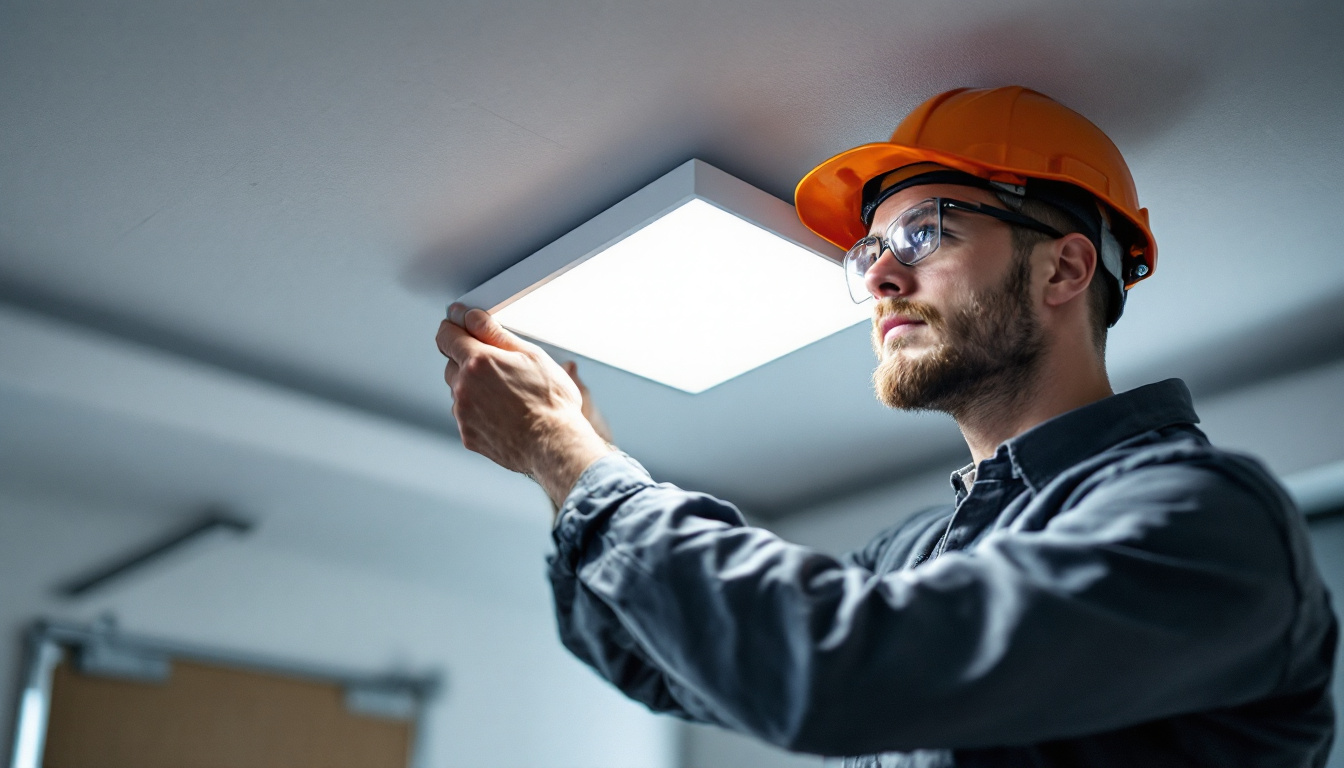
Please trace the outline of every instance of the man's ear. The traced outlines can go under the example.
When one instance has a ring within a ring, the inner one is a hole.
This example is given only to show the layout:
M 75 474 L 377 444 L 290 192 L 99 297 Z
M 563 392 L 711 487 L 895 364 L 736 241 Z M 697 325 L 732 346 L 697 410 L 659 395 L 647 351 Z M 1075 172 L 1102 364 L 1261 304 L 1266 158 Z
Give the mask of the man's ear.
M 1055 307 L 1062 306 L 1077 296 L 1086 292 L 1098 265 L 1098 255 L 1095 247 L 1087 237 L 1079 233 L 1071 233 L 1053 242 L 1049 250 L 1051 262 L 1048 266 L 1048 277 L 1044 289 L 1044 300 L 1047 306 Z

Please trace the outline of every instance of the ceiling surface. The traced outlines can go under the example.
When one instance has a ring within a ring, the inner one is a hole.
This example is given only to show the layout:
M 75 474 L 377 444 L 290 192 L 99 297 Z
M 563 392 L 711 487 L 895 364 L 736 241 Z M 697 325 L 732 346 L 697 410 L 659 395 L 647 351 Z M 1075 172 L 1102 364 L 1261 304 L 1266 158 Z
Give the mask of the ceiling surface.
M 811 166 L 853 145 L 884 139 L 903 115 L 928 96 L 951 87 L 1020 84 L 1043 91 L 1091 118 L 1112 136 L 1129 160 L 1161 248 L 1156 274 L 1132 292 L 1125 318 L 1112 333 L 1109 361 L 1118 386 L 1219 367 L 1258 376 L 1256 349 L 1311 350 L 1342 336 L 1335 310 L 1344 302 L 1344 154 L 1339 150 L 1344 113 L 1344 3 L 791 2 L 739 0 L 622 3 L 594 0 L 542 2 L 128 2 L 8 2 L 0 14 L 0 301 L 448 437 L 455 435 L 433 335 L 446 304 L 689 158 L 699 158 L 784 199 Z M 888 412 L 872 399 L 867 331 L 859 325 L 695 397 L 589 361 L 580 368 L 624 447 L 663 478 L 721 495 L 762 516 L 784 514 L 841 491 L 958 460 L 966 452 L 952 423 L 941 416 Z M 29 433 L 43 426 L 16 400 L 4 410 Z M 192 469 L 184 466 L 172 483 L 189 486 Z M 79 430 L 53 414 L 47 428 Z

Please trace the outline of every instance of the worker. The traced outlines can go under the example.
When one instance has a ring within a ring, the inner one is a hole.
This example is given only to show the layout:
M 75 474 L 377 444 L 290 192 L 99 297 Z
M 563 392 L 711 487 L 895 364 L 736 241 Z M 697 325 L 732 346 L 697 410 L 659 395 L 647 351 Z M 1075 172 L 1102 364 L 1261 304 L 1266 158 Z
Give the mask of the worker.
M 485 311 L 454 305 L 438 334 L 463 444 L 505 467 L 533 476 L 557 506 L 549 573 L 562 642 L 581 660 L 649 709 L 750 734 L 786 749 L 835 757 L 845 766 L 1124 766 L 1323 766 L 1333 738 L 1331 683 L 1337 628 L 1299 513 L 1278 483 L 1252 458 L 1218 449 L 1200 432 L 1187 387 L 1175 378 L 1114 395 L 1103 363 L 1107 330 L 1123 313 L 1127 291 L 1153 274 L 1158 250 L 1127 165 L 1113 143 L 1091 122 L 1040 93 L 1011 87 L 951 90 L 927 101 L 902 121 L 889 141 L 854 148 L 820 164 L 796 188 L 796 211 L 808 227 L 844 251 L 845 279 L 857 301 L 872 299 L 876 395 L 888 407 L 950 413 L 965 437 L 973 462 L 951 474 L 950 504 L 911 516 L 845 558 L 835 558 L 753 527 L 726 501 L 655 482 L 635 460 L 614 448 L 589 421 L 580 384 L 540 349 L 503 329 Z

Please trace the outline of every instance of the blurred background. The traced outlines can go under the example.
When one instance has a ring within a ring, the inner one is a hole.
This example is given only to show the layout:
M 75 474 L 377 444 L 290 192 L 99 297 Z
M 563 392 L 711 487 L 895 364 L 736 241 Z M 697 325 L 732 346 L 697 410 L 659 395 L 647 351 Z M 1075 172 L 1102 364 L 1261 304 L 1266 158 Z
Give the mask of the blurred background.
M 1344 4 L 1325 2 L 987 2 L 683 0 L 655 4 L 580 0 L 85 3 L 17 0 L 0 5 L 0 731 L 12 745 L 37 641 L 65 643 L 67 667 L 148 686 L 175 656 L 329 685 L 353 716 L 408 724 L 398 748 L 424 766 L 658 767 L 820 765 L 720 732 L 653 716 L 618 696 L 558 645 L 544 573 L 550 507 L 537 487 L 460 448 L 433 338 L 443 306 L 689 158 L 699 158 L 785 200 L 813 164 L 859 143 L 884 140 L 901 117 L 927 97 L 952 87 L 1021 84 L 1050 94 L 1107 130 L 1129 160 L 1161 250 L 1155 275 L 1135 289 L 1107 352 L 1116 390 L 1179 375 L 1192 387 L 1205 429 L 1218 444 L 1259 455 L 1299 499 L 1332 590 L 1344 594 L 1344 169 L 1339 127 L 1344 121 Z M 661 479 L 733 500 L 756 522 L 801 542 L 839 553 L 919 508 L 949 500 L 948 473 L 967 461 L 965 443 L 946 417 L 888 412 L 872 399 L 867 331 L 861 324 L 694 397 L 587 360 L 578 364 L 621 445 Z M 410 681 L 408 707 L 355 701 L 359 681 Z M 78 765 L 77 751 L 48 751 L 48 764 Z M 219 679 L 210 690 L 251 691 L 238 678 Z M 347 730 L 333 713 L 323 734 Z

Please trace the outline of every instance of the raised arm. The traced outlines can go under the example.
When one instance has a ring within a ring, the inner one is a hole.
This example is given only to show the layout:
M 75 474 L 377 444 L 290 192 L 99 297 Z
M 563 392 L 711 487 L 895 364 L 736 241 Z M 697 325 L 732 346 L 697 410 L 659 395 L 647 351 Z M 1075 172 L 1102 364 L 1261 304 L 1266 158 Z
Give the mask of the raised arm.
M 1216 469 L 1193 463 L 1142 467 L 1099 486 L 1040 530 L 994 533 L 972 552 L 951 552 L 912 570 L 879 576 L 741 524 L 727 504 L 652 482 L 637 466 L 614 454 L 591 466 L 566 504 L 557 533 L 558 567 L 577 575 L 577 591 L 602 608 L 671 684 L 705 705 L 712 719 L 790 749 L 827 754 L 1032 743 L 1110 730 L 1177 713 L 1231 706 L 1268 695 L 1283 681 L 1290 620 L 1298 606 L 1275 502 Z

